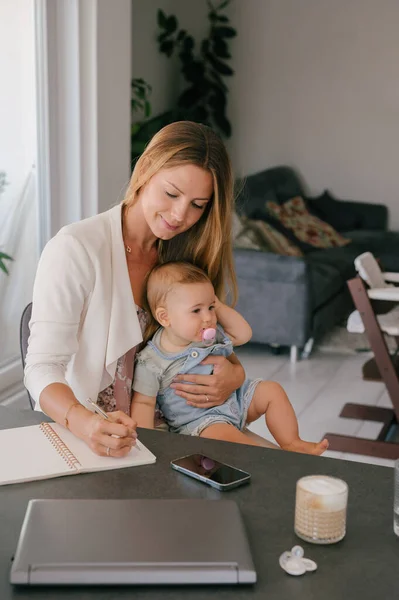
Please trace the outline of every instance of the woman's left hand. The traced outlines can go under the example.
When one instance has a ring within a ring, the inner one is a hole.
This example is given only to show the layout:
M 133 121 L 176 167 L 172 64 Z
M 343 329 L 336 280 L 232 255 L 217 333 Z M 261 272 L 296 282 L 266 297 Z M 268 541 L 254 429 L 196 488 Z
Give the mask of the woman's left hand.
M 190 373 L 177 375 L 170 387 L 174 388 L 176 394 L 186 399 L 189 405 L 199 408 L 209 408 L 223 404 L 235 390 L 241 386 L 245 378 L 245 372 L 239 361 L 235 357 L 235 365 L 223 356 L 209 356 L 200 363 L 203 364 L 214 364 L 213 374 L 209 375 L 191 374 Z M 190 382 L 188 383 L 179 383 L 181 382 Z

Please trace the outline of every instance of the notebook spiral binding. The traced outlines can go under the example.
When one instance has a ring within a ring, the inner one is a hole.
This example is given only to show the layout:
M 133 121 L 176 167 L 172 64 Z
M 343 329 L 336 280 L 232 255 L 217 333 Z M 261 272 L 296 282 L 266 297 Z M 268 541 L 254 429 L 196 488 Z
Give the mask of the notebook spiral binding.
M 40 425 L 40 428 L 52 445 L 65 461 L 71 469 L 78 469 L 80 465 L 79 461 L 53 429 L 49 423 L 42 422 Z

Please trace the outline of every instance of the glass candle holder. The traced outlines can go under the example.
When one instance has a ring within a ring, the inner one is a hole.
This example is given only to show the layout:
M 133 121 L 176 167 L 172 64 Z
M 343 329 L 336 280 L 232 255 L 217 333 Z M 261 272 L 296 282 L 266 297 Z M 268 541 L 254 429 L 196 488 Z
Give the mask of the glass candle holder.
M 301 478 L 297 481 L 296 490 L 295 517 L 295 532 L 297 536 L 308 542 L 319 544 L 329 544 L 338 542 L 344 538 L 346 531 L 346 521 L 348 490 L 346 482 L 337 478 L 321 475 L 314 475 Z

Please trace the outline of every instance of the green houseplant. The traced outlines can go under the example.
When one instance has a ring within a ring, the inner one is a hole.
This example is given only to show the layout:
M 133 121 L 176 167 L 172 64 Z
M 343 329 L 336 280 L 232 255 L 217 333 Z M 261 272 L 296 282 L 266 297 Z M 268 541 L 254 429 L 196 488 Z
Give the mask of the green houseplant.
M 181 120 L 191 120 L 209 125 L 226 137 L 231 136 L 231 125 L 226 115 L 228 88 L 224 78 L 230 77 L 235 73 L 227 62 L 231 58 L 229 43 L 237 34 L 236 30 L 231 26 L 227 15 L 223 14 L 224 9 L 230 4 L 230 0 L 223 0 L 217 7 L 207 0 L 209 10 L 208 15 L 209 27 L 207 35 L 201 42 L 197 53 L 194 38 L 185 30 L 180 28 L 176 16 L 166 14 L 159 8 L 157 18 L 159 30 L 157 41 L 160 52 L 169 57 L 176 53 L 180 59 L 182 76 L 186 84 L 177 100 L 177 104 L 174 108 L 152 118 L 136 123 L 132 126 L 132 159 L 144 150 L 145 145 L 160 128 L 174 121 Z M 142 102 L 148 101 L 148 95 L 140 97 Z
M 5 274 L 9 273 L 8 269 L 5 263 L 5 260 L 14 260 L 11 256 L 0 250 L 0 270 L 2 270 Z M 6 178 L 6 174 L 4 172 L 0 172 L 0 197 L 3 192 L 4 188 L 7 184 Z

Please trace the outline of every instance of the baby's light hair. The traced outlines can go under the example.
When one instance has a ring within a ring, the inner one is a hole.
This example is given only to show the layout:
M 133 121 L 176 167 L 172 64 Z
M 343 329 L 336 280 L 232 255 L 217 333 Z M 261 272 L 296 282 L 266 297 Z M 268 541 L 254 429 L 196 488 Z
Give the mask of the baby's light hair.
M 174 261 L 156 265 L 146 278 L 144 300 L 144 307 L 148 315 L 148 321 L 144 335 L 144 341 L 147 342 L 154 334 L 159 327 L 159 324 L 155 317 L 155 310 L 166 301 L 167 296 L 176 284 L 208 283 L 212 285 L 211 281 L 207 274 L 200 268 L 190 263 L 182 261 Z

